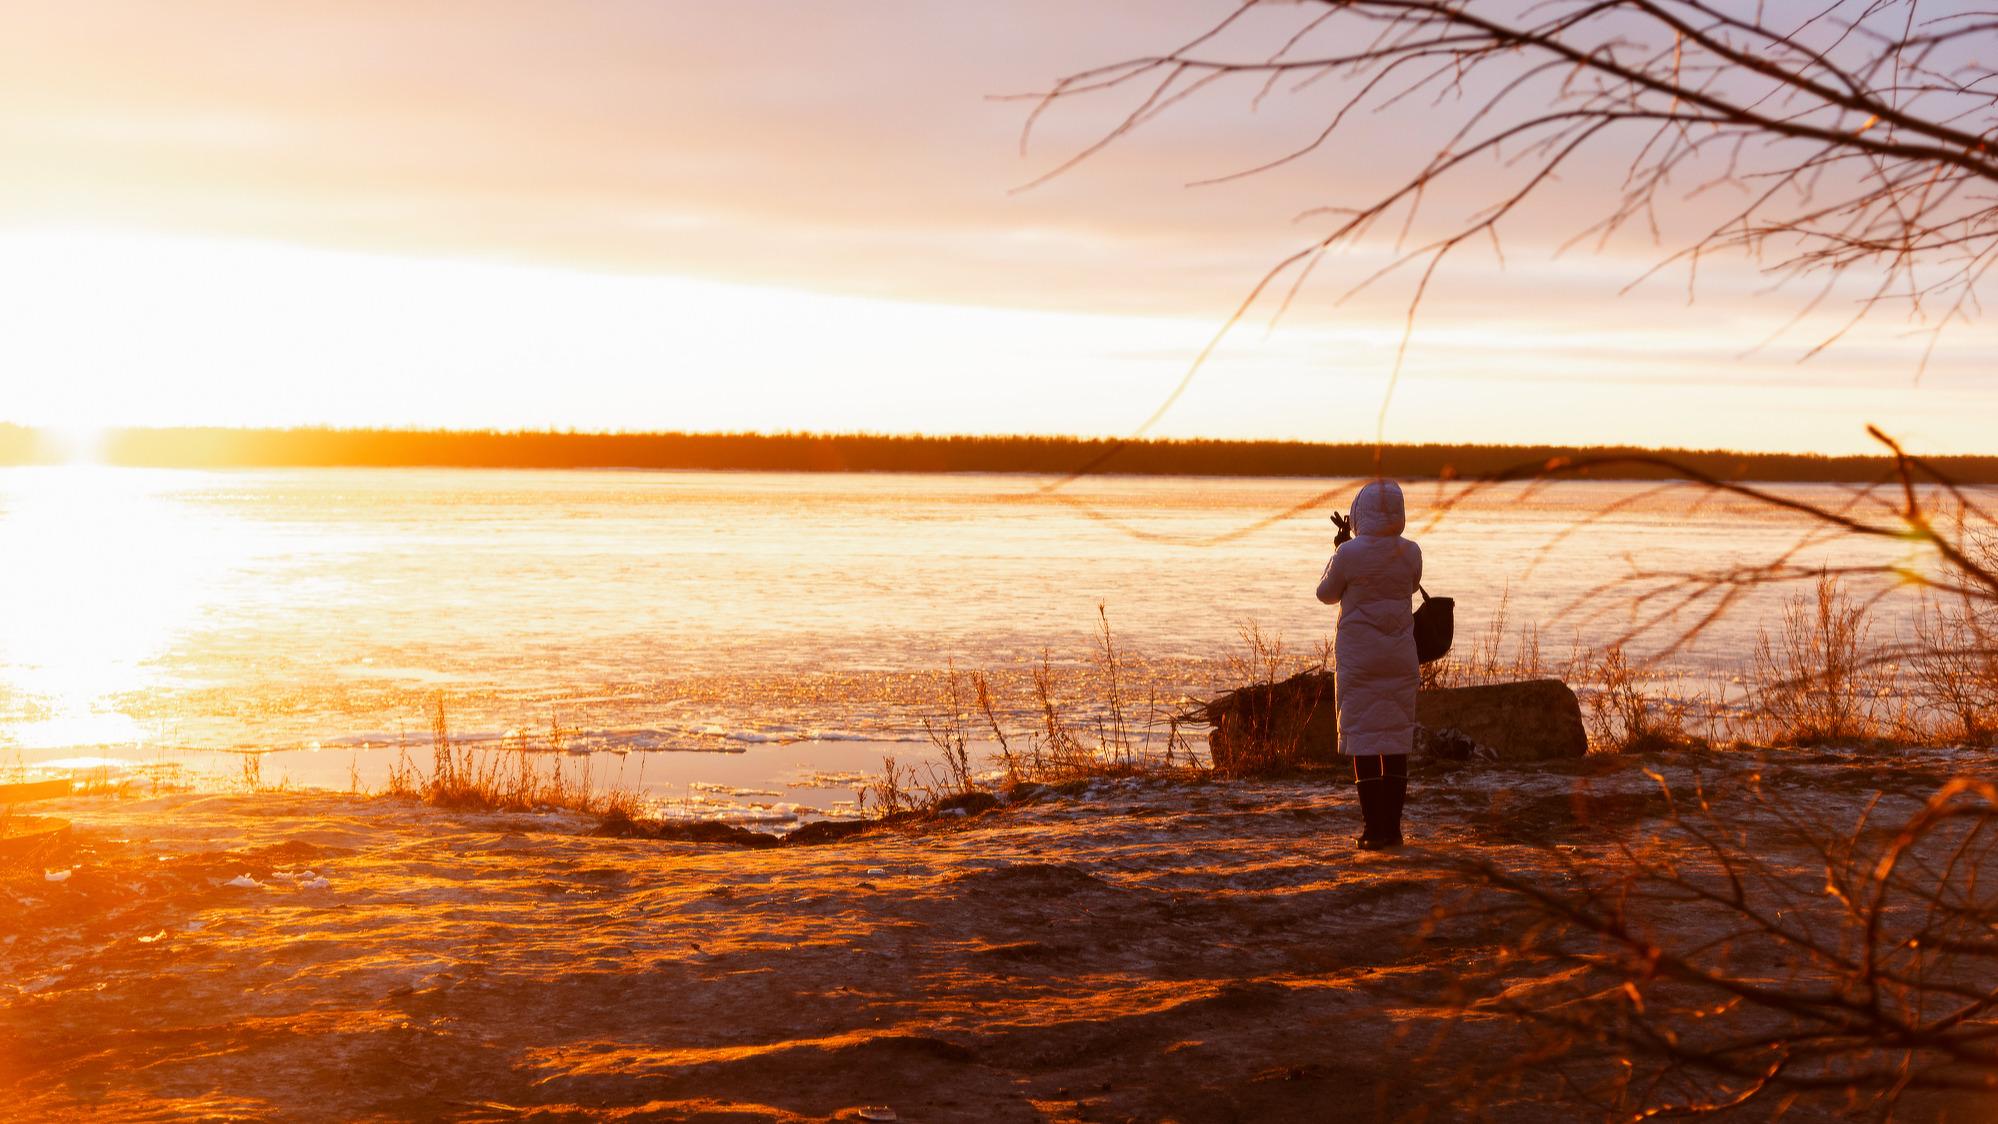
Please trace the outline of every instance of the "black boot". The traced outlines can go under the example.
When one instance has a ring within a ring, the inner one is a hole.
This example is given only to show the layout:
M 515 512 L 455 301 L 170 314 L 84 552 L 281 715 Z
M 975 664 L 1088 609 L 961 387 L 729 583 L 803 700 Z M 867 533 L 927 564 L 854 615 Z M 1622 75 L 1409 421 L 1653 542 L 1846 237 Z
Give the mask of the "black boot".
M 1389 795 L 1385 778 L 1370 777 L 1356 782 L 1359 803 L 1364 825 L 1363 833 L 1355 842 L 1360 849 L 1369 850 L 1378 849 L 1385 845 L 1383 822 L 1386 799 Z
M 1404 841 L 1401 829 L 1401 817 L 1406 795 L 1408 780 L 1405 775 L 1400 776 L 1388 775 L 1376 783 L 1381 790 L 1378 837 L 1381 841 L 1379 846 L 1392 847 L 1402 846 Z

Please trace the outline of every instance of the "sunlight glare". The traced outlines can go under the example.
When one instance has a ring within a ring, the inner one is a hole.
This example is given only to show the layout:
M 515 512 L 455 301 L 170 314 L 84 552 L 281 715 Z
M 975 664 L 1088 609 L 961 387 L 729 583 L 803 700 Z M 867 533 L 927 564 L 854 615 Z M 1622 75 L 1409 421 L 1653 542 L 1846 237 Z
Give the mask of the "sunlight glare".
M 41 440 L 45 443 L 51 462 L 63 465 L 97 465 L 102 463 L 108 436 L 105 428 L 89 425 L 64 425 L 41 429 Z
M 200 609 L 214 542 L 227 538 L 209 520 L 175 502 L 162 473 L 80 464 L 13 469 L 0 476 L 0 605 L 0 712 L 7 713 L 10 748 L 24 750 L 130 745 L 145 736 L 144 724 L 131 713 L 154 671 L 148 665 L 169 649 Z

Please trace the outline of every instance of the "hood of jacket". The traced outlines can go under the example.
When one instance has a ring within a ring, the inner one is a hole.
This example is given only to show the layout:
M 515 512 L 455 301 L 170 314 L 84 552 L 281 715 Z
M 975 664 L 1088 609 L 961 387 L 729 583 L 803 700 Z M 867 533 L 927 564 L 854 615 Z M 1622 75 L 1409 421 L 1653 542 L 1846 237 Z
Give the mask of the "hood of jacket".
M 1401 534 L 1405 527 L 1405 505 L 1401 489 L 1395 482 L 1388 480 L 1375 480 L 1362 488 L 1352 505 L 1351 516 L 1355 533 L 1362 536 L 1393 536 Z

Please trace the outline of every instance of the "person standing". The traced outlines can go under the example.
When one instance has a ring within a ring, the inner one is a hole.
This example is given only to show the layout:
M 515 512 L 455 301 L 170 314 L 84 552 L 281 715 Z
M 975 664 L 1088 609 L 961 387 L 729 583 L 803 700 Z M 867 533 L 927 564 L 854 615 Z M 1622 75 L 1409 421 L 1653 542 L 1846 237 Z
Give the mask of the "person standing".
M 1423 575 L 1420 546 L 1401 535 L 1407 523 L 1402 491 L 1395 482 L 1379 478 L 1363 487 L 1353 502 L 1350 518 L 1332 515 L 1340 534 L 1316 590 L 1317 600 L 1340 608 L 1334 649 L 1339 749 L 1353 760 L 1364 826 L 1357 846 L 1369 850 L 1402 845 L 1401 814 L 1406 795 L 1408 754 L 1413 750 L 1419 669 L 1411 603 Z

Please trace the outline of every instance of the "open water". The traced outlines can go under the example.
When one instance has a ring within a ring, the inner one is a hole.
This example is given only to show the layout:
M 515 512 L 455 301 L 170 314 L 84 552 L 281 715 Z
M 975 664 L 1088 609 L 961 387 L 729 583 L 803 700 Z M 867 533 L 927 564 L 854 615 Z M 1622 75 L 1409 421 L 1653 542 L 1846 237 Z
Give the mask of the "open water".
M 1045 658 L 1085 711 L 1098 685 L 1101 607 L 1137 707 L 1157 715 L 1226 685 L 1248 624 L 1302 655 L 1330 636 L 1335 614 L 1311 595 L 1332 543 L 1327 511 L 1344 507 L 1357 483 L 1330 480 L 1104 477 L 1065 483 L 1020 476 L 437 470 L 165 471 L 82 467 L 0 469 L 0 764 L 169 764 L 213 777 L 239 775 L 248 752 L 263 783 L 377 785 L 400 753 L 427 761 L 437 707 L 458 744 L 556 750 L 581 758 L 593 777 L 748 819 L 833 811 L 884 752 L 923 753 L 923 718 L 941 713 L 942 669 L 991 671 L 1005 719 L 1031 724 L 1028 670 Z M 1531 624 L 1549 661 L 1621 637 L 1640 619 L 1632 576 L 1766 562 L 1787 554 L 1799 566 L 1921 563 L 1906 544 L 1817 535 L 1808 521 L 1745 501 L 1639 483 L 1590 482 L 1465 493 L 1462 485 L 1410 484 L 1411 530 L 1425 548 L 1427 589 L 1456 598 L 1461 649 L 1505 606 L 1509 636 Z M 1758 629 L 1771 625 L 1788 591 L 1758 588 L 1656 667 L 1660 675 L 1727 678 L 1745 668 Z M 1634 638 L 1633 651 L 1660 652 L 1700 619 L 1689 610 Z M 1780 490 L 1824 505 L 1852 504 L 1852 489 L 1821 484 Z M 1883 636 L 1905 628 L 1910 598 L 1888 598 L 1877 609 Z

